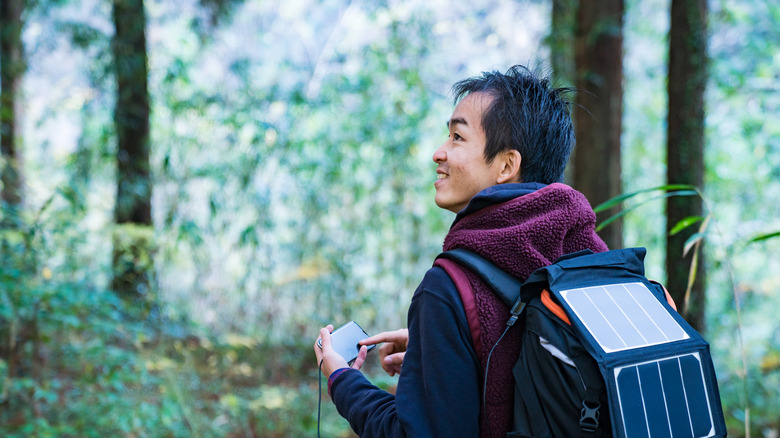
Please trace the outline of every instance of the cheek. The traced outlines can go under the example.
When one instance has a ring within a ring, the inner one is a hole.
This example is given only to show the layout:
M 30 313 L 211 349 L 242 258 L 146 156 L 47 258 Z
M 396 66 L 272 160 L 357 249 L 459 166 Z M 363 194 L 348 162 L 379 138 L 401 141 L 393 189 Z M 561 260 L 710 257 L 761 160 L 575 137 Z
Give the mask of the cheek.
M 481 152 L 474 152 L 461 149 L 456 156 L 451 155 L 449 160 L 450 164 L 450 174 L 459 190 L 468 192 L 463 194 L 464 196 L 475 194 L 484 188 L 495 183 L 491 179 L 492 170 L 490 166 L 484 163 Z
M 469 178 L 474 174 L 475 166 L 474 164 L 476 157 L 464 150 L 458 150 L 455 159 L 450 158 L 450 168 L 453 173 L 457 173 L 461 177 Z
M 458 166 L 450 166 L 451 176 L 454 176 L 458 186 L 463 187 L 468 186 L 473 184 L 473 173 L 471 167 L 458 165 Z
M 472 185 L 482 185 L 487 177 L 490 173 L 489 167 L 485 166 L 475 165 L 474 162 L 482 158 L 480 157 L 472 157 L 470 162 L 455 166 L 455 170 L 458 176 L 461 180 L 463 184 Z

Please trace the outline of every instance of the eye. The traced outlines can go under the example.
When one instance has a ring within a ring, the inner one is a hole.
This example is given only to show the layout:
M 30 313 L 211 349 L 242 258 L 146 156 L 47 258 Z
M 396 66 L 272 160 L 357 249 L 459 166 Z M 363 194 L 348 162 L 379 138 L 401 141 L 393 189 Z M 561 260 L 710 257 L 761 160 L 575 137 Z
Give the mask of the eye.
M 462 140 L 462 137 L 457 133 L 453 133 L 453 140 Z

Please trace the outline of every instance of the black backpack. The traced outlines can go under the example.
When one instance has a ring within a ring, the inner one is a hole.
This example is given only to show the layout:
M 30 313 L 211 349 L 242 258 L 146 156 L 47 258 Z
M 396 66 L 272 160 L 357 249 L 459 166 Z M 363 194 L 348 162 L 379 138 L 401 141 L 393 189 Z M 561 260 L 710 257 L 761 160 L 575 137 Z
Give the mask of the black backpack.
M 707 342 L 667 303 L 664 287 L 644 277 L 644 247 L 595 253 L 587 250 L 563 256 L 551 265 L 537 270 L 523 283 L 475 253 L 462 248 L 440 254 L 477 273 L 512 310 L 507 330 L 519 320 L 523 328 L 521 353 L 513 369 L 515 380 L 514 425 L 508 437 L 723 437 L 726 431 L 717 383 Z

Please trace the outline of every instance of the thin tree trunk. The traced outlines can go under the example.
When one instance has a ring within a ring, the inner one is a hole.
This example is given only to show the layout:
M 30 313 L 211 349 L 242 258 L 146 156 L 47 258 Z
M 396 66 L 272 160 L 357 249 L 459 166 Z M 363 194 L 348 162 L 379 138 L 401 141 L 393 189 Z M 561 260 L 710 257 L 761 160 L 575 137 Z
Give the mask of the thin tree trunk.
M 558 87 L 574 87 L 576 80 L 576 69 L 574 56 L 577 4 L 577 0 L 552 0 L 552 21 L 551 32 L 548 38 L 548 43 L 551 53 L 551 63 L 553 71 L 553 77 Z M 574 166 L 576 150 L 573 150 L 569 163 L 565 171 L 565 181 L 571 184 L 574 178 Z
M 149 124 L 150 108 L 147 83 L 148 79 L 145 31 L 145 18 L 143 0 L 114 0 L 113 14 L 116 31 L 113 43 L 113 49 L 117 86 L 117 98 L 115 112 L 115 121 L 118 142 L 117 157 L 117 200 L 115 208 L 115 223 L 130 223 L 151 225 L 151 188 L 149 161 Z
M 690 184 L 702 188 L 704 171 L 704 95 L 707 79 L 707 0 L 672 0 L 671 11 L 668 86 L 669 107 L 668 116 L 667 161 L 667 183 L 672 184 Z M 688 282 L 692 253 L 682 258 L 684 243 L 696 230 L 688 229 L 674 236 L 668 236 L 666 257 L 667 287 L 686 318 L 696 330 L 704 330 L 705 291 L 705 277 L 703 252 L 700 252 L 696 278 L 686 307 L 684 296 Z M 671 230 L 680 220 L 693 216 L 701 216 L 703 212 L 702 200 L 697 197 L 670 197 L 667 201 L 667 231 Z
M 624 0 L 580 1 L 577 16 L 578 29 L 576 33 L 575 56 L 577 71 L 577 86 L 578 90 L 576 116 L 576 145 L 574 186 L 586 196 L 593 207 L 621 193 L 621 155 L 620 146 L 622 110 L 623 42 L 622 28 L 624 9 Z M 622 244 L 622 221 L 616 221 L 599 233 L 610 248 L 620 248 Z M 617 211 L 613 210 L 599 214 L 598 220 L 602 221 Z
M 21 32 L 23 27 L 22 16 L 25 5 L 24 0 L 0 0 L 0 170 L 0 228 L 18 228 L 18 213 L 23 201 L 20 153 L 18 143 L 19 96 L 18 92 L 25 69 L 23 45 L 21 39 Z M 0 306 L 4 307 L 4 316 L 0 316 L 0 354 L 7 364 L 5 375 L 0 382 L 0 405 L 8 404 L 11 392 L 12 380 L 16 377 L 24 341 L 18 343 L 19 320 L 11 296 L 19 294 L 19 286 L 8 277 L 1 280 L 8 283 L 0 286 Z M 14 271 L 22 259 L 7 238 L 3 236 L 0 240 L 0 270 L 9 267 Z
M 127 298 L 138 298 L 150 291 L 152 240 L 151 196 L 149 123 L 150 111 L 145 31 L 146 21 L 143 0 L 113 0 L 113 15 L 115 34 L 112 46 L 117 86 L 117 98 L 114 116 L 117 135 L 117 193 L 115 209 L 115 221 L 119 226 L 114 236 L 113 266 L 115 270 L 111 288 Z
M 551 32 L 548 38 L 548 42 L 551 52 L 551 63 L 554 73 L 554 77 L 559 83 L 559 85 L 570 87 L 575 85 L 575 79 L 576 69 L 574 55 L 577 6 L 577 0 L 553 0 L 552 5 L 552 21 Z
M 0 5 L 0 80 L 1 84 L 0 95 L 0 149 L 2 153 L 3 165 L 0 171 L 0 180 L 2 184 L 1 196 L 3 203 L 12 208 L 19 206 L 22 202 L 22 182 L 20 166 L 20 153 L 17 142 L 18 130 L 18 92 L 25 67 L 21 37 L 22 24 L 23 0 L 1 0 Z

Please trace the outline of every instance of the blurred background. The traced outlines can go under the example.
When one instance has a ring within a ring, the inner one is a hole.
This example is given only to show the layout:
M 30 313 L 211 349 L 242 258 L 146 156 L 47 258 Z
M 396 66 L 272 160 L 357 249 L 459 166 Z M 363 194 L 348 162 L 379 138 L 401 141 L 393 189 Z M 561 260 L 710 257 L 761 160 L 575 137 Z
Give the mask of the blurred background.
M 521 63 L 551 76 L 556 85 L 578 87 L 576 117 L 578 145 L 566 180 L 599 207 L 600 231 L 612 247 L 647 246 L 647 276 L 666 282 L 684 316 L 710 341 L 729 431 L 732 436 L 780 437 L 780 125 L 780 4 L 771 1 L 567 0 L 398 0 L 0 0 L 2 215 L 0 219 L 0 435 L 12 437 L 223 437 L 313 436 L 317 431 L 318 375 L 312 348 L 320 327 L 355 320 L 371 333 L 404 327 L 411 294 L 438 252 L 454 215 L 435 207 L 433 152 L 447 136 L 445 123 L 454 108 L 450 88 L 459 79 Z M 325 393 L 322 397 L 322 436 L 354 436 Z M 373 354 L 364 369 L 380 387 L 392 390 L 398 379 L 383 375 Z

